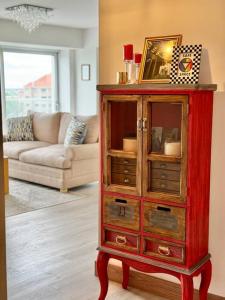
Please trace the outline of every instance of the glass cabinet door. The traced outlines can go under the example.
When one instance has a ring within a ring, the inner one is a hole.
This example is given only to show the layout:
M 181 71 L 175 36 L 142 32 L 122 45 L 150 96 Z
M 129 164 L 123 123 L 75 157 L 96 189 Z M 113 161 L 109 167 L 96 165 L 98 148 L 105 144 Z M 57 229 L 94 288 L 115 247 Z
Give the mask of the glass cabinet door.
M 186 193 L 186 178 L 187 136 L 187 97 L 174 95 L 169 96 L 157 95 L 152 96 L 145 96 L 143 101 L 143 186 L 143 192 L 145 196 L 177 201 L 184 201 Z
M 104 151 L 105 155 L 104 166 L 104 181 L 106 190 L 121 192 L 126 190 L 126 193 L 141 195 L 141 172 L 140 172 L 142 149 L 142 98 L 139 96 L 109 95 L 104 97 L 103 101 L 104 107 L 104 111 L 103 115 L 105 132 L 104 135 L 105 147 Z

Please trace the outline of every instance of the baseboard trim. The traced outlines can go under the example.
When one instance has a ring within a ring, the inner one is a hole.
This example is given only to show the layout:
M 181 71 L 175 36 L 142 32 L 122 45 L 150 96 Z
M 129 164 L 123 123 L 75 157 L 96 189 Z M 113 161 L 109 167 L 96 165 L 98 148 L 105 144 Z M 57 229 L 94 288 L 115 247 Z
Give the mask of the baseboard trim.
M 181 300 L 181 292 L 180 285 L 169 281 L 151 276 L 147 274 L 141 273 L 131 268 L 130 273 L 129 282 L 129 286 L 154 294 L 158 296 L 163 297 L 169 300 Z M 122 282 L 122 269 L 120 265 L 116 265 L 112 263 L 109 263 L 108 270 L 108 275 L 110 280 L 120 283 Z M 213 294 L 208 294 L 208 300 L 225 300 L 225 297 L 218 296 Z M 198 290 L 195 290 L 194 296 L 194 300 L 199 300 L 198 294 Z M 95 272 L 96 275 L 96 269 Z

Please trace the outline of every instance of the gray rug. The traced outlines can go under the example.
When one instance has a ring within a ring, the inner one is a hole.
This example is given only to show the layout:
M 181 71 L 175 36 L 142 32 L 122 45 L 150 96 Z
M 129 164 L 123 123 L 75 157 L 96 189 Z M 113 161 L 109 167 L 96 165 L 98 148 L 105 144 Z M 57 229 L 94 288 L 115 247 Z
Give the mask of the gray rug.
M 36 210 L 69 202 L 77 200 L 86 197 L 85 189 L 80 188 L 74 189 L 68 193 L 61 193 L 56 189 L 46 187 L 39 185 L 21 181 L 20 180 L 10 179 L 9 182 L 9 194 L 5 198 L 6 213 L 6 217 L 13 216 L 19 214 Z

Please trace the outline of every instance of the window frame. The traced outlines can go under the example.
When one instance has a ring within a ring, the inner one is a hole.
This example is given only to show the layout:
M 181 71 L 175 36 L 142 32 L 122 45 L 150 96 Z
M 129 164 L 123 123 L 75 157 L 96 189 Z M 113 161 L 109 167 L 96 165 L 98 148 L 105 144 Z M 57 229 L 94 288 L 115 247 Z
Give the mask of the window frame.
M 53 90 L 53 97 L 54 101 L 52 104 L 52 112 L 56 112 L 60 111 L 59 87 L 59 50 L 45 49 L 27 48 L 19 47 L 1 46 L 0 49 L 0 80 L 1 84 L 2 106 L 2 110 L 3 128 L 5 132 L 6 111 L 6 107 L 5 86 L 5 73 L 4 56 L 4 52 L 19 53 L 33 54 L 44 55 L 51 55 L 54 61 L 53 66 L 53 74 L 52 78 L 53 80 L 52 84 Z

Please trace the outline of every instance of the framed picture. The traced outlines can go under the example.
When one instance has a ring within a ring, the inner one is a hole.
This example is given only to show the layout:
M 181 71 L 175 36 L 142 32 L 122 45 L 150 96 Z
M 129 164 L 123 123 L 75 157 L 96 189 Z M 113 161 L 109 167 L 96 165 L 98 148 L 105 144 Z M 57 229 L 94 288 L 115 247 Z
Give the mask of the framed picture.
M 181 44 L 182 39 L 182 35 L 171 35 L 173 36 L 153 37 L 145 38 L 145 42 L 140 70 L 139 77 L 139 83 L 170 83 L 170 74 L 172 58 L 173 47 Z
M 151 138 L 151 151 L 157 153 L 164 153 L 164 149 L 165 143 L 166 141 L 170 140 L 174 142 L 182 140 L 181 139 L 181 132 L 179 128 L 175 128 L 157 127 L 152 127 Z
M 171 72 L 170 76 L 172 85 L 173 84 L 197 84 L 198 82 L 200 67 L 201 58 L 202 46 L 201 44 L 197 45 L 187 45 L 174 47 L 172 57 L 172 61 Z
M 81 80 L 85 81 L 89 81 L 90 79 L 90 64 L 82 64 L 81 67 Z
M 162 140 L 163 128 L 161 127 L 152 127 L 151 140 L 151 150 L 152 152 L 156 152 L 160 153 L 161 151 L 162 144 Z

